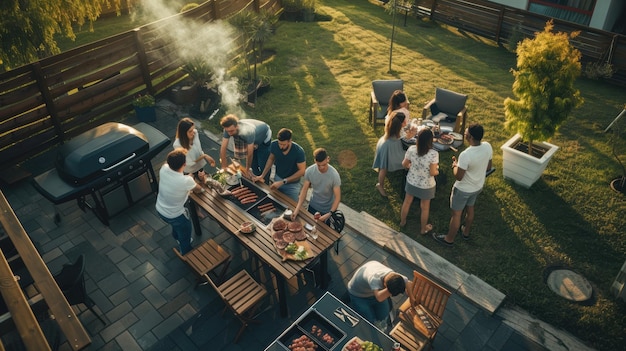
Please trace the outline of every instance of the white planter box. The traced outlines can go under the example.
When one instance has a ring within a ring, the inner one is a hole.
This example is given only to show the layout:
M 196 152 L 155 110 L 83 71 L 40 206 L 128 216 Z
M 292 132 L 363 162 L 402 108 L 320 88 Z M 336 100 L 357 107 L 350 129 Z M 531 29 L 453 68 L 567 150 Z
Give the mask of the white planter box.
M 513 145 L 522 137 L 518 134 L 507 141 L 501 148 L 503 152 L 503 175 L 505 179 L 509 179 L 520 185 L 528 188 L 536 182 L 542 174 L 550 160 L 559 147 L 555 145 L 545 142 L 534 142 L 535 145 L 539 145 L 549 150 L 540 159 L 512 148 L 511 145 Z

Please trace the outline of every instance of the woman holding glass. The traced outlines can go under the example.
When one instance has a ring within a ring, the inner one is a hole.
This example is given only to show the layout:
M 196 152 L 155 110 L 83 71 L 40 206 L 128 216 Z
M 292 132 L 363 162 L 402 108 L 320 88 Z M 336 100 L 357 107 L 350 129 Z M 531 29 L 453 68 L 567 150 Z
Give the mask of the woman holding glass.
M 433 149 L 433 132 L 429 129 L 422 129 L 417 136 L 417 144 L 409 147 L 402 162 L 403 166 L 408 169 L 407 179 L 405 189 L 406 195 L 401 210 L 401 218 L 400 227 L 405 226 L 408 213 L 414 198 L 416 197 L 420 199 L 420 207 L 421 211 L 420 220 L 420 234 L 425 235 L 431 233 L 433 229 L 432 224 L 428 224 L 430 205 L 431 200 L 435 195 L 436 182 L 434 177 L 439 174 L 439 153 Z

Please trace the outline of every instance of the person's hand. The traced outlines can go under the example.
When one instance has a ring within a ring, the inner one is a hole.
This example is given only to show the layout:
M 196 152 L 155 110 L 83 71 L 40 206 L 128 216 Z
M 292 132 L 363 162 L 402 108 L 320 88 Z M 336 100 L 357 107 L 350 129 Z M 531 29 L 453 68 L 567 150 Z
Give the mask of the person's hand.
M 205 169 L 200 169 L 197 174 L 197 177 L 200 182 L 200 183 L 204 183 L 206 179 L 206 174 L 204 170 Z
M 248 169 L 241 169 L 240 171 L 245 178 L 252 179 L 253 176 L 254 178 L 254 174 Z
M 213 167 L 215 167 L 216 163 L 214 159 L 210 156 L 206 154 L 205 153 L 205 158 L 209 164 Z
M 452 156 L 452 162 L 453 160 L 452 167 L 453 168 L 457 166 L 457 160 L 455 156 Z
M 319 218 L 319 221 L 324 222 L 326 222 L 330 217 L 332 213 L 330 212 L 327 213 L 323 215 Z
M 282 181 L 277 181 L 279 182 L 274 181 L 276 182 L 273 182 L 270 186 L 271 189 L 276 190 L 280 188 L 283 184 Z
M 259 182 L 264 183 L 264 178 L 261 176 L 252 176 L 252 178 L 251 178 L 253 182 Z

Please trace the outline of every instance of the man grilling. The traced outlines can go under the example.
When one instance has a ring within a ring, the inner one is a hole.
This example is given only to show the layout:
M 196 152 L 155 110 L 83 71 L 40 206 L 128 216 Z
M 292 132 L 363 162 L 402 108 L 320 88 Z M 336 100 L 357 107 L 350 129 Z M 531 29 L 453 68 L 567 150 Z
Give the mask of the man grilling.
M 243 175 L 250 178 L 256 175 L 260 175 L 264 168 L 268 159 L 270 152 L 270 145 L 272 133 L 270 127 L 264 122 L 253 119 L 240 119 L 233 114 L 229 114 L 221 119 L 220 124 L 224 129 L 222 142 L 220 150 L 220 159 L 222 169 L 226 169 L 228 165 L 227 154 L 227 149 L 230 138 L 233 138 L 235 158 L 239 160 L 246 158 L 246 167 L 242 171 Z M 265 183 L 269 183 L 269 174 L 266 174 Z M 249 174 L 251 169 L 254 174 Z

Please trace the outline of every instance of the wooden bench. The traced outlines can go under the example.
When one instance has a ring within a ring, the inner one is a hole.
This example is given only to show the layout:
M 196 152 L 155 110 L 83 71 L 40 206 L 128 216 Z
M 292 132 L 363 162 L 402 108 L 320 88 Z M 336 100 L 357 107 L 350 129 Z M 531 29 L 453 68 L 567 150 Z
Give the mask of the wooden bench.
M 446 306 L 448 300 L 451 293 L 446 289 L 414 270 L 412 283 L 409 289 L 409 296 L 399 308 L 399 319 L 432 342 L 436 335 L 439 327 L 442 323 L 442 319 Z
M 221 271 L 217 276 L 217 280 L 218 284 L 222 282 L 225 273 L 230 263 L 231 256 L 220 246 L 212 239 L 208 239 L 200 245 L 196 247 L 184 255 L 181 255 L 179 251 L 175 248 L 172 249 L 180 259 L 192 268 L 197 277 L 197 281 L 196 288 L 199 284 L 204 283 L 203 278 L 205 275 L 212 271 L 220 265 L 224 265 Z
M 411 327 L 407 327 L 401 320 L 400 322 L 396 324 L 389 334 L 392 338 L 401 344 L 401 350 L 408 351 L 420 351 L 425 350 L 431 345 L 428 338 L 415 332 Z

